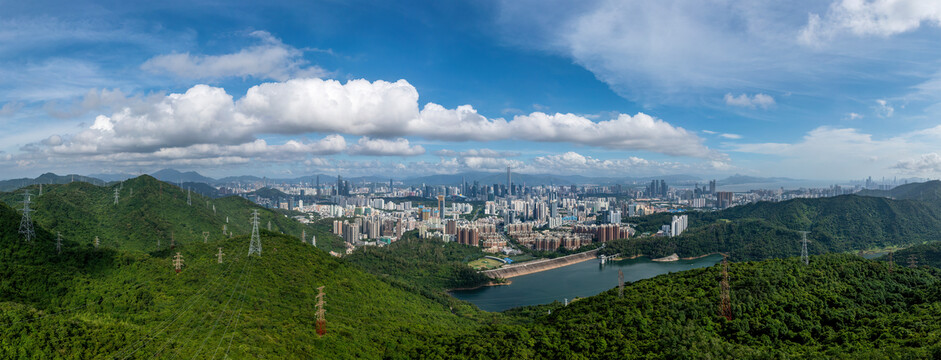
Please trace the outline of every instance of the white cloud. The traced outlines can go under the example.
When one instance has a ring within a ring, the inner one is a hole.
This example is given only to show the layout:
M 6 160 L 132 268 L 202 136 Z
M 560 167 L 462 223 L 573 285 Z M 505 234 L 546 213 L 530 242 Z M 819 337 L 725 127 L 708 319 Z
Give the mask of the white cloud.
M 259 39 L 261 44 L 243 49 L 236 53 L 219 55 L 192 55 L 188 53 L 179 53 L 155 56 L 140 66 L 144 70 L 156 73 L 168 73 L 181 78 L 194 79 L 215 79 L 229 77 L 251 77 L 262 79 L 284 80 L 294 77 L 318 77 L 326 75 L 328 71 L 316 66 L 308 66 L 308 62 L 303 59 L 303 51 L 290 46 L 286 45 L 269 33 L 262 31 L 254 31 L 250 35 Z
M 738 96 L 734 96 L 730 93 L 728 93 L 724 96 L 724 100 L 727 105 L 733 106 L 754 108 L 759 107 L 766 109 L 776 104 L 772 96 L 760 93 L 750 96 L 746 94 L 741 94 Z
M 891 117 L 894 113 L 894 107 L 889 104 L 886 100 L 880 99 L 876 101 L 877 105 L 875 108 L 875 110 L 879 116 L 884 117 Z
M 387 156 L 414 156 L 426 154 L 426 150 L 420 145 L 411 146 L 408 140 L 403 138 L 398 138 L 394 140 L 378 139 L 372 139 L 368 137 L 363 137 L 358 140 L 357 144 L 351 146 L 349 150 L 349 154 L 360 155 Z
M 720 134 L 719 136 L 726 139 L 741 139 L 742 137 L 741 135 L 728 133 L 722 133 L 724 134 Z
M 924 23 L 941 26 L 941 2 L 933 0 L 841 0 L 831 4 L 824 17 L 812 12 L 808 17 L 808 24 L 802 30 L 800 34 L 800 41 L 809 44 L 815 44 L 821 41 L 828 40 L 842 33 L 848 33 L 858 36 L 878 36 L 885 37 L 910 31 L 918 28 Z
M 910 159 L 900 161 L 893 167 L 907 174 L 926 175 L 936 175 L 941 174 L 941 154 L 935 152 L 923 154 L 915 159 Z
M 785 176 L 815 179 L 836 179 L 859 178 L 872 175 L 882 174 L 891 169 L 903 169 L 896 165 L 903 159 L 909 159 L 936 148 L 937 133 L 931 129 L 885 138 L 879 138 L 852 128 L 835 128 L 823 126 L 810 131 L 799 141 L 792 143 L 768 143 L 730 144 L 731 148 L 738 152 L 772 156 L 777 159 L 763 161 L 764 170 L 774 174 L 786 174 Z
M 795 6 L 784 6 L 780 3 L 767 1 L 706 0 L 698 1 L 683 0 L 641 1 L 601 0 L 576 2 L 559 2 L 554 6 L 538 0 L 504 0 L 499 2 L 497 21 L 506 42 L 562 54 L 590 71 L 624 97 L 654 104 L 713 89 L 758 88 L 772 88 L 768 82 L 791 81 L 796 70 L 808 72 L 807 68 L 793 66 L 793 62 L 807 59 L 792 50 L 801 50 L 796 41 L 796 34 L 806 21 L 807 10 L 819 5 L 809 1 L 801 1 Z M 781 72 L 787 73 L 790 77 L 782 79 Z
M 71 143 L 58 150 L 103 151 L 150 151 L 162 147 L 176 147 L 204 143 L 237 144 L 252 141 L 256 134 L 335 133 L 383 138 L 417 136 L 432 140 L 469 141 L 522 140 L 540 142 L 561 142 L 623 150 L 643 150 L 671 155 L 707 158 L 725 157 L 703 145 L 703 140 L 694 133 L 642 113 L 633 116 L 622 114 L 611 120 L 595 121 L 573 114 L 547 114 L 538 112 L 514 117 L 510 122 L 502 118 L 490 119 L 480 115 L 468 104 L 450 110 L 430 102 L 419 112 L 417 90 L 403 79 L 396 82 L 352 80 L 344 84 L 334 80 L 296 79 L 285 82 L 263 84 L 250 88 L 242 99 L 236 101 L 222 89 L 205 85 L 194 86 L 182 94 L 173 94 L 141 104 L 121 109 L 110 116 L 98 116 L 91 128 L 71 138 Z
M 268 83 L 252 87 L 237 101 L 222 88 L 197 84 L 183 93 L 129 98 L 119 91 L 91 91 L 82 103 L 92 107 L 105 103 L 116 109 L 109 115 L 98 115 L 90 126 L 75 134 L 58 134 L 43 141 L 25 145 L 21 151 L 32 157 L 84 157 L 106 161 L 143 162 L 164 160 L 199 159 L 216 164 L 228 162 L 244 163 L 245 159 L 271 159 L 276 154 L 292 154 L 291 159 L 347 152 L 353 155 L 379 155 L 412 156 L 425 154 L 426 150 L 420 145 L 412 145 L 405 136 L 444 141 L 490 141 L 507 140 L 564 143 L 621 150 L 639 150 L 727 162 L 728 156 L 705 146 L 697 134 L 642 113 L 631 115 L 619 114 L 613 119 L 596 121 L 574 114 L 549 114 L 537 112 L 508 119 L 489 119 L 479 114 L 469 104 L 450 109 L 430 102 L 419 111 L 417 90 L 404 80 L 394 82 L 353 80 L 343 83 L 334 80 L 296 79 L 284 82 Z M 453 160 L 469 168 L 486 168 L 499 162 L 493 159 L 512 157 L 518 153 L 483 149 L 475 149 L 441 156 L 459 156 Z M 296 135 L 309 133 L 334 134 L 314 144 L 292 140 L 280 145 L 270 145 L 257 137 L 261 135 Z M 363 136 L 348 148 L 341 134 Z
M 471 149 L 459 152 L 446 149 L 443 149 L 435 152 L 435 155 L 449 157 L 459 156 L 464 157 L 473 157 L 496 158 L 515 157 L 520 155 L 520 153 L 511 151 L 498 151 L 484 148 L 482 149 Z
M 863 115 L 854 112 L 852 112 L 846 115 L 849 120 L 855 120 L 863 118 Z

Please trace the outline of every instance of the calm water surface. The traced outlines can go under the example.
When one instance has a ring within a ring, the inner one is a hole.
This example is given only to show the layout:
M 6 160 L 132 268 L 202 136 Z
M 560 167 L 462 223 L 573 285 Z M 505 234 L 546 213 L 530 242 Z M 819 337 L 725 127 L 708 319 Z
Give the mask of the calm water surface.
M 664 274 L 711 266 L 721 261 L 721 255 L 713 255 L 695 260 L 682 260 L 674 262 L 653 262 L 646 258 L 610 262 L 600 267 L 599 260 L 595 259 L 559 268 L 523 276 L 511 278 L 512 285 L 485 287 L 473 290 L 455 291 L 451 293 L 456 298 L 470 302 L 487 311 L 502 311 L 514 307 L 550 303 L 557 300 L 561 302 L 566 298 L 570 300 L 576 297 L 588 297 L 617 286 L 617 273 L 619 269 L 623 271 L 626 282 L 631 282 Z

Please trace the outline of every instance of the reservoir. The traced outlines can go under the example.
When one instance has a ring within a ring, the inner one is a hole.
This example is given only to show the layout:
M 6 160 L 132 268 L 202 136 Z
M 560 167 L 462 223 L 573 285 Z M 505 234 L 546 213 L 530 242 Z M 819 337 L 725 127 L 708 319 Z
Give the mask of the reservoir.
M 483 287 L 478 289 L 453 291 L 451 295 L 459 299 L 475 304 L 482 310 L 497 312 L 515 307 L 550 303 L 554 301 L 564 302 L 566 298 L 571 300 L 576 297 L 588 297 L 618 286 L 618 269 L 622 270 L 626 283 L 648 278 L 663 274 L 711 266 L 720 262 L 722 257 L 716 254 L 693 260 L 681 260 L 673 262 L 654 262 L 645 257 L 634 259 L 608 262 L 603 266 L 595 259 L 558 268 L 508 279 L 513 283 L 509 285 Z

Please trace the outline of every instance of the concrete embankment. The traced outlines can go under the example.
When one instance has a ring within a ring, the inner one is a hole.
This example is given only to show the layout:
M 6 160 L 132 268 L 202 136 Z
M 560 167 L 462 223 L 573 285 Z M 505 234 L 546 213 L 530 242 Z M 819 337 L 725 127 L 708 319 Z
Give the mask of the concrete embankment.
M 481 273 L 491 278 L 510 278 L 534 273 L 557 268 L 596 258 L 598 249 L 597 249 L 553 259 L 538 260 L 519 264 L 508 265 L 497 269 L 482 271 Z

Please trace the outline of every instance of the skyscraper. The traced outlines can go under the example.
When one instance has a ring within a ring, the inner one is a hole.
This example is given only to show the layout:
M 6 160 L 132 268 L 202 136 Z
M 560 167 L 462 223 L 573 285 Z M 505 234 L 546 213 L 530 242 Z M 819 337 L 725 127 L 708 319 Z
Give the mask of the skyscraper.
M 507 195 L 509 196 L 513 196 L 512 192 L 511 173 L 511 169 L 508 165 L 507 170 Z

